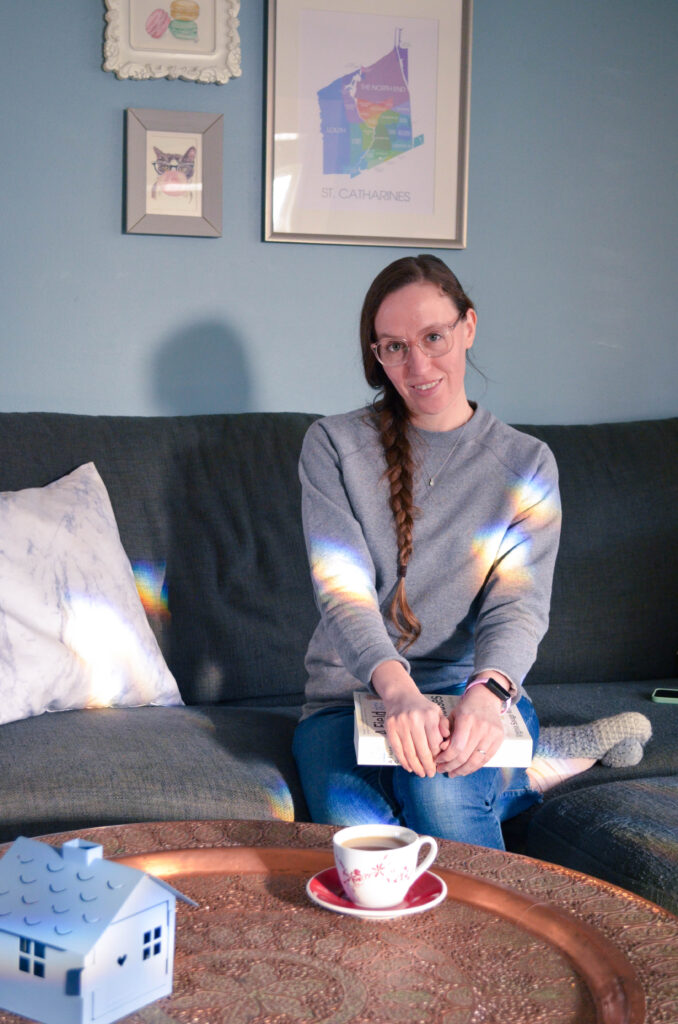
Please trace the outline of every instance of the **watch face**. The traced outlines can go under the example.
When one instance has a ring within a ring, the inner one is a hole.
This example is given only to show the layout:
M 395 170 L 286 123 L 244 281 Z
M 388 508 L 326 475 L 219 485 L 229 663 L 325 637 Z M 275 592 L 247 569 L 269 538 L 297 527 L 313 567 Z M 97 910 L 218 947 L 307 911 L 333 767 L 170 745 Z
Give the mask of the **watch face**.
M 504 714 L 508 711 L 512 704 L 510 692 L 507 690 L 493 678 L 488 678 L 484 685 L 496 696 L 500 698 L 501 704 L 500 714 Z
M 505 700 L 511 700 L 511 692 L 508 690 L 493 678 L 489 678 L 485 684 L 493 693 Z

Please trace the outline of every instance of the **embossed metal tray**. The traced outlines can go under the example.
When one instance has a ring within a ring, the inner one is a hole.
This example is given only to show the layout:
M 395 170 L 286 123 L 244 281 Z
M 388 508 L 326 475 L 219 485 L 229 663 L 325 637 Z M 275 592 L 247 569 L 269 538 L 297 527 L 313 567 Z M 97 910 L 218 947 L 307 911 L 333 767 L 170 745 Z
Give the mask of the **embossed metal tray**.
M 621 950 L 596 929 L 552 905 L 499 884 L 463 872 L 434 867 L 449 889 L 447 898 L 437 909 L 402 922 L 376 923 L 331 915 L 307 901 L 304 890 L 307 878 L 333 864 L 329 851 L 303 848 L 238 846 L 169 850 L 124 856 L 115 859 L 168 880 L 201 904 L 202 911 L 184 910 L 178 920 L 175 995 L 161 1003 L 167 1006 L 165 1020 L 189 1021 L 189 1005 L 176 981 L 187 948 L 195 961 L 184 965 L 186 979 L 195 977 L 196 957 L 203 972 L 231 970 L 234 962 L 243 963 L 245 946 L 256 961 L 252 935 L 269 933 L 279 939 L 279 951 L 270 946 L 268 969 L 276 963 L 288 970 L 293 957 L 296 970 L 328 969 L 332 944 L 336 978 L 346 964 L 354 973 L 352 982 L 365 990 L 364 1007 L 344 1005 L 310 1011 L 306 1003 L 309 981 L 294 1004 L 294 979 L 270 976 L 271 988 L 292 993 L 288 1019 L 367 1020 L 366 1006 L 371 1006 L 369 1020 L 390 1019 L 374 1014 L 374 999 L 384 997 L 384 979 L 389 977 L 389 957 L 393 957 L 393 977 L 399 985 L 406 965 L 411 970 L 410 986 L 399 998 L 403 1001 L 429 998 L 426 1017 L 433 1022 L 439 1011 L 432 1001 L 438 991 L 446 1001 L 445 1021 L 467 1020 L 473 998 L 477 1007 L 499 999 L 483 1019 L 523 1022 L 527 1019 L 598 1024 L 644 1024 L 646 999 L 634 967 Z M 221 959 L 206 937 L 212 927 L 232 956 Z M 261 993 L 262 952 L 257 950 L 258 989 L 247 998 L 259 998 L 259 1011 L 268 1012 Z M 241 990 L 256 968 L 248 967 L 236 980 Z M 205 994 L 192 993 L 195 1001 L 205 1010 Z M 538 1007 L 529 1002 L 528 987 L 534 986 Z M 359 957 L 369 948 L 373 963 Z M 441 965 L 431 966 L 439 950 Z M 578 985 L 581 991 L 576 997 L 571 994 Z

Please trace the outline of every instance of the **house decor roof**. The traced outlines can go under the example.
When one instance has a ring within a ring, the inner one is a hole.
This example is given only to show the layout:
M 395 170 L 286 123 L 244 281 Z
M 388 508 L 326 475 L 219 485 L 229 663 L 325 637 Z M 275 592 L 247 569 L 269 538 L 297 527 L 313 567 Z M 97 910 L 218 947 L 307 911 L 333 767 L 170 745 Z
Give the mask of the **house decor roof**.
M 139 885 L 149 880 L 178 897 L 186 899 L 166 883 L 135 869 L 103 858 L 103 847 L 80 839 L 69 840 L 59 849 L 39 841 L 20 836 L 0 860 L 0 930 L 36 940 L 53 947 L 85 953 L 92 947 Z

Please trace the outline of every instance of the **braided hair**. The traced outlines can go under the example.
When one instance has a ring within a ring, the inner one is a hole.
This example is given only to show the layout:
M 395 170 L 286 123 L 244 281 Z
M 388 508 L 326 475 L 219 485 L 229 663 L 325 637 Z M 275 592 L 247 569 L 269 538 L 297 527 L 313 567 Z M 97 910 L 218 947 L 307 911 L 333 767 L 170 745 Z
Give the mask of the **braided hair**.
M 418 511 L 413 502 L 414 466 L 409 429 L 409 412 L 405 403 L 389 379 L 370 346 L 377 340 L 374 325 L 381 304 L 388 295 L 411 283 L 432 283 L 450 298 L 462 317 L 474 306 L 456 277 L 443 261 L 432 255 L 425 254 L 396 260 L 379 273 L 368 290 L 362 308 L 360 323 L 360 335 L 364 374 L 368 384 L 377 391 L 372 408 L 386 462 L 385 476 L 390 488 L 390 506 L 393 516 L 398 552 L 397 572 L 398 581 L 389 611 L 390 619 L 398 631 L 400 650 L 407 650 L 421 634 L 421 624 L 407 602 L 405 579 L 413 548 L 414 521 Z

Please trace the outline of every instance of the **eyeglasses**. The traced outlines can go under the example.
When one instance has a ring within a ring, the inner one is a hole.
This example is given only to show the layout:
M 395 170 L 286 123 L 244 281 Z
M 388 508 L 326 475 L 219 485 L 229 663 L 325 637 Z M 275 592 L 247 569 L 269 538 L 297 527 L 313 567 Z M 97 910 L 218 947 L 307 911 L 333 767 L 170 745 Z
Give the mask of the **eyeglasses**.
M 152 165 L 159 175 L 172 171 L 182 173 L 189 178 L 194 171 L 194 162 L 189 162 L 163 161 L 155 160 Z
M 444 325 L 433 325 L 427 328 L 417 339 L 414 344 L 429 358 L 434 358 L 442 356 L 448 353 L 452 347 L 453 341 L 453 332 L 459 322 L 464 318 L 465 314 L 460 314 L 453 323 Z M 389 368 L 403 365 L 409 357 L 411 346 L 405 338 L 386 337 L 370 346 L 381 364 Z

